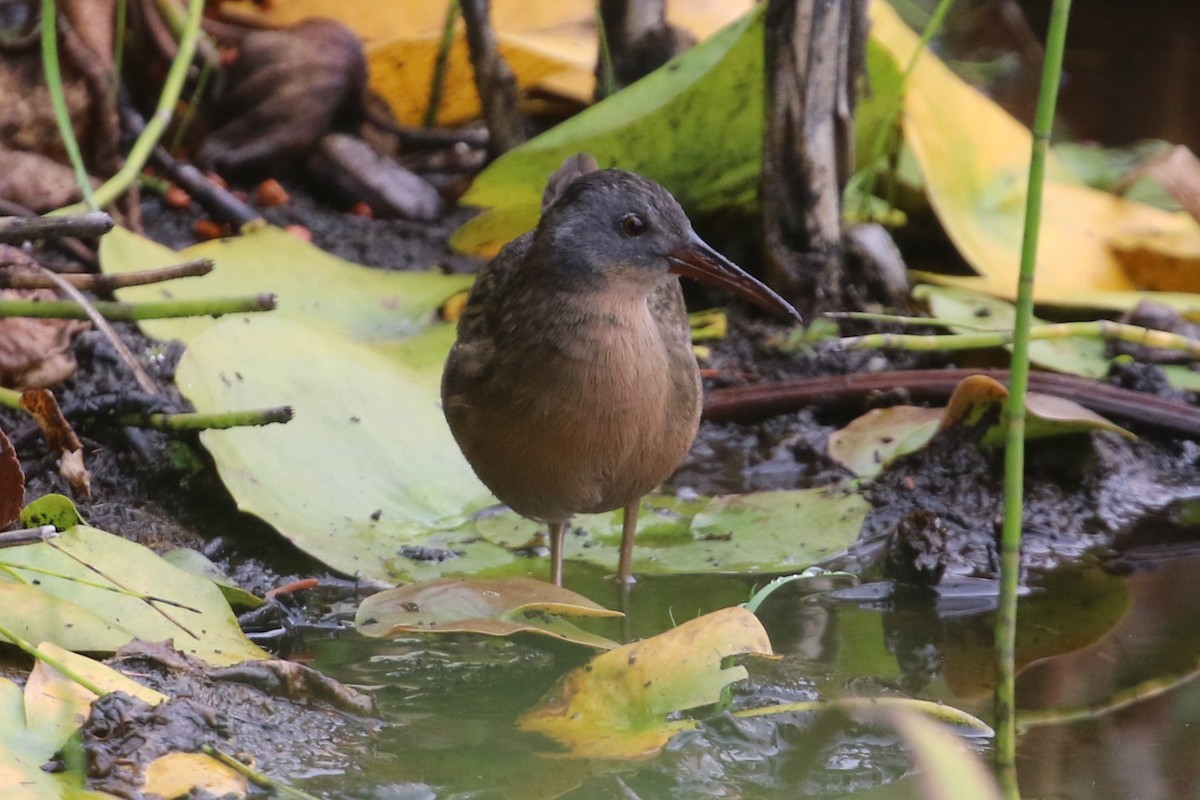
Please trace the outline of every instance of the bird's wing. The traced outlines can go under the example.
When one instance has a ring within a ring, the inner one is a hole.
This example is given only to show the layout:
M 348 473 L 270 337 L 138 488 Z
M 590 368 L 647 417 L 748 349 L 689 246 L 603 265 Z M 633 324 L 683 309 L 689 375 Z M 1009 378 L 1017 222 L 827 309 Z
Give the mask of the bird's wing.
M 504 247 L 498 255 L 481 269 L 469 293 L 468 300 L 458 324 L 458 343 L 482 342 L 494 338 L 502 326 L 506 312 L 504 299 L 510 296 L 512 286 L 532 244 L 532 231 L 514 240 Z

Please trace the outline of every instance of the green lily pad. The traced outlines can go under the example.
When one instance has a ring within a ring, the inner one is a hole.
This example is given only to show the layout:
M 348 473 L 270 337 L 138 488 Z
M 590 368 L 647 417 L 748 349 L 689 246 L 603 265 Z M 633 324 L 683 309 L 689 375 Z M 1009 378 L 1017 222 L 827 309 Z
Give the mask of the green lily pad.
M 764 492 L 683 501 L 666 495 L 645 497 L 640 510 L 632 564 L 635 574 L 793 572 L 808 566 L 848 546 L 857 536 L 870 505 L 859 494 L 842 489 L 813 489 Z M 614 513 L 575 516 L 565 542 L 563 557 L 615 569 L 618 559 L 623 515 Z M 507 548 L 519 548 L 546 527 L 510 512 L 488 513 L 475 521 L 473 530 L 485 539 Z
M 643 175 L 668 187 L 691 214 L 755 203 L 761 165 L 763 110 L 763 9 L 760 5 L 734 24 L 635 83 L 499 158 L 478 176 L 460 202 L 488 209 L 458 229 L 450 242 L 459 250 L 489 254 L 536 224 L 546 180 L 570 154 L 583 151 L 594 155 L 602 167 L 620 167 Z
M 211 582 L 179 570 L 142 546 L 81 523 L 71 526 L 52 541 L 5 549 L 0 557 L 0 620 L 18 636 L 33 642 L 52 642 L 66 649 L 93 652 L 111 652 L 135 638 L 151 641 L 174 639 L 177 648 L 218 666 L 266 657 L 265 653 L 244 637 L 225 599 Z
M 468 632 L 496 636 L 507 636 L 518 633 L 543 635 L 601 649 L 617 647 L 616 642 L 578 628 L 565 617 L 618 617 L 623 615 L 598 605 L 583 596 L 546 582 L 527 578 L 511 578 L 500 580 L 478 580 L 442 579 L 404 586 L 372 595 L 362 602 L 356 616 L 356 628 L 366 636 L 381 637 L 403 632 L 454 633 Z

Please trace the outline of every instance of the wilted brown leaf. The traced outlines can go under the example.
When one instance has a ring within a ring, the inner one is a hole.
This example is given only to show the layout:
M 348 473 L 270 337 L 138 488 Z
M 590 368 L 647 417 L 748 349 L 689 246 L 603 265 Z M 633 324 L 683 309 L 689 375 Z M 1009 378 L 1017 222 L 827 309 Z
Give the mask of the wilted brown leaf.
M 311 19 L 282 30 L 255 31 L 246 36 L 227 75 L 228 87 L 217 100 L 213 114 L 213 127 L 198 155 L 199 162 L 217 170 L 235 170 L 285 163 L 310 150 L 316 142 L 338 124 L 352 123 L 362 114 L 361 103 L 366 80 L 366 67 L 361 45 L 351 31 L 333 20 Z
M 76 363 L 69 349 L 72 337 L 88 325 L 84 321 L 10 317 L 0 319 L 0 384 L 17 389 L 42 388 L 62 381 L 74 372 Z M 53 300 L 58 298 L 53 291 L 45 289 L 29 290 L 0 290 L 0 298 L 36 299 Z
M 6 434 L 0 429 L 0 529 L 6 529 L 17 520 L 24 505 L 25 487 L 23 471 L 14 449 Z
M 53 394 L 48 389 L 36 389 L 22 392 L 21 406 L 33 416 L 40 427 L 49 450 L 60 452 L 60 473 L 77 496 L 90 497 L 90 474 L 86 469 L 83 462 L 82 444 L 61 411 Z

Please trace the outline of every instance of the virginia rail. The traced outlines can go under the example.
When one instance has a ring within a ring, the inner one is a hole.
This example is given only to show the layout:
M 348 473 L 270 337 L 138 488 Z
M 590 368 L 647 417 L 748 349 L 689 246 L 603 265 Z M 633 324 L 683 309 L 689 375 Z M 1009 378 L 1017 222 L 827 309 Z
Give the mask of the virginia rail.
M 448 355 L 442 382 L 443 408 L 452 433 L 476 474 L 501 501 L 523 516 L 549 524 L 553 582 L 562 585 L 562 539 L 573 514 L 625 509 L 618 577 L 628 583 L 639 499 L 670 475 L 689 449 L 697 431 L 701 409 L 700 380 L 678 275 L 685 275 L 729 289 L 799 322 L 800 316 L 786 301 L 700 240 L 676 199 L 660 185 L 628 172 L 612 169 L 596 171 L 589 157 L 574 156 L 551 178 L 537 229 L 511 242 L 479 273 L 458 325 L 458 339 Z

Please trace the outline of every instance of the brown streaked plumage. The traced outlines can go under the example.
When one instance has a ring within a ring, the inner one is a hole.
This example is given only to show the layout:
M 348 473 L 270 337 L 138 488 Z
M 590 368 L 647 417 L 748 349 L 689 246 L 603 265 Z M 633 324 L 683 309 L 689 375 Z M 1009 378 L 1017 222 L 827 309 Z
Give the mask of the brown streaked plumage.
M 458 340 L 449 354 L 442 382 L 443 406 L 450 428 L 472 468 L 499 499 L 524 516 L 550 524 L 553 581 L 561 584 L 562 538 L 571 515 L 625 508 L 619 577 L 628 581 L 638 501 L 671 474 L 688 450 L 697 432 L 701 406 L 700 384 L 678 275 L 684 274 L 725 287 L 798 320 L 792 306 L 699 240 L 676 200 L 661 186 L 631 173 L 615 170 L 592 171 L 595 162 L 575 155 L 551 179 L 538 228 L 507 245 L 479 274 L 459 323 Z

